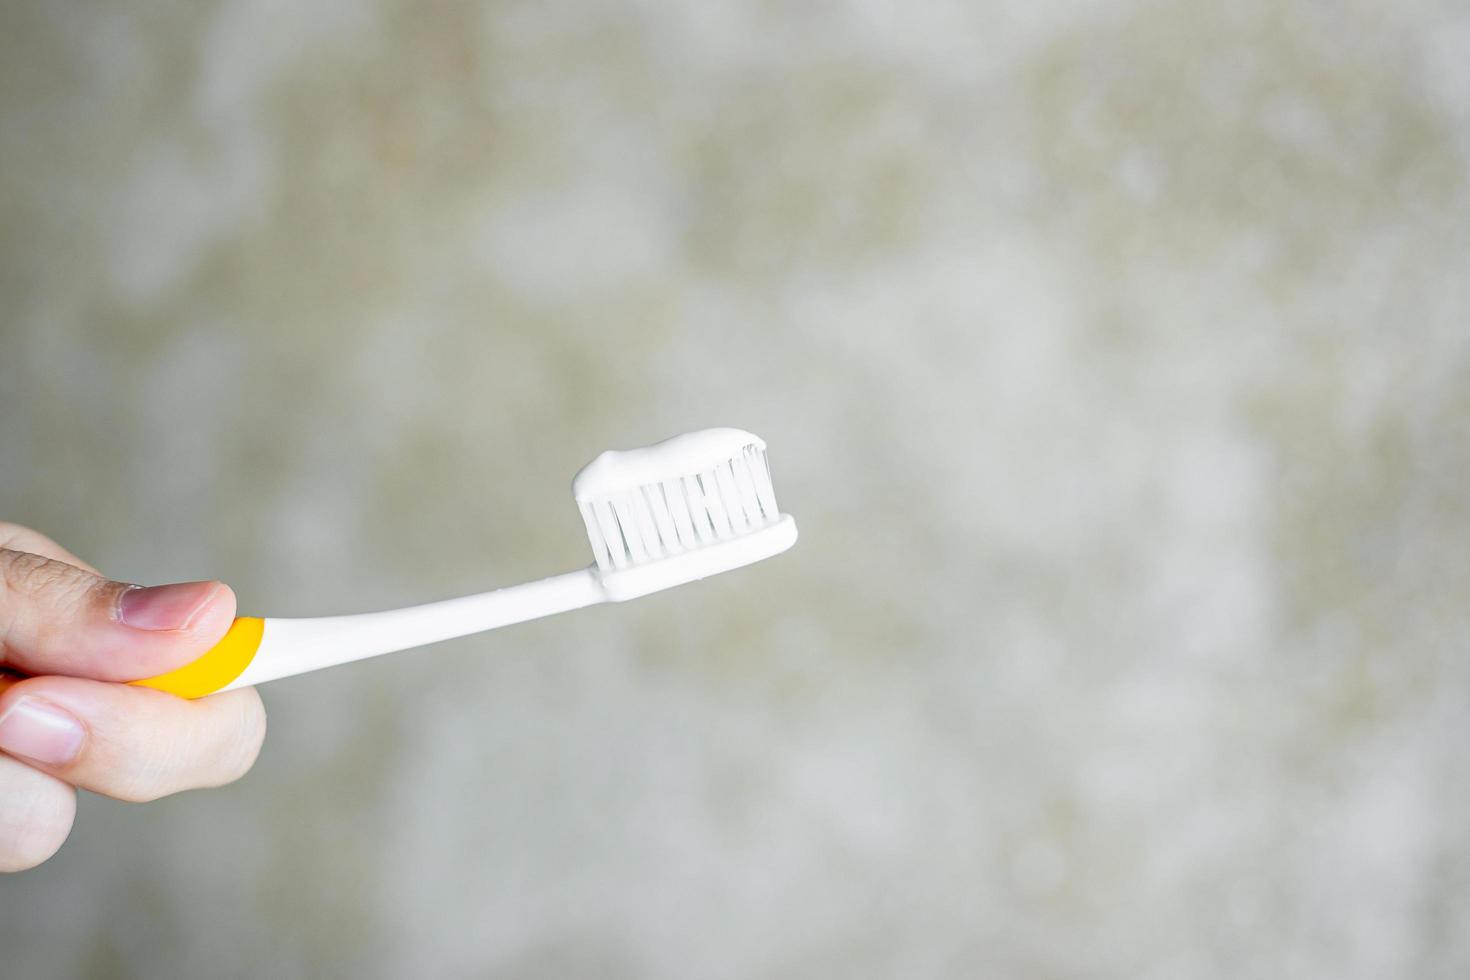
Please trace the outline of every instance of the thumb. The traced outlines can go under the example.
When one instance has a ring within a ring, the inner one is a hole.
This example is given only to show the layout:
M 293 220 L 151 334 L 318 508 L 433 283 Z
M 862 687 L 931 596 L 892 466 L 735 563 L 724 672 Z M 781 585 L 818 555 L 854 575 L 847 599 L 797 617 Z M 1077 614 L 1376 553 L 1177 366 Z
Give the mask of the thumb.
M 109 580 L 77 566 L 26 552 L 0 549 L 0 665 L 29 674 L 58 674 L 112 681 L 134 680 L 169 671 L 199 656 L 223 636 L 233 620 L 236 599 L 228 586 L 218 582 L 193 582 L 145 588 Z

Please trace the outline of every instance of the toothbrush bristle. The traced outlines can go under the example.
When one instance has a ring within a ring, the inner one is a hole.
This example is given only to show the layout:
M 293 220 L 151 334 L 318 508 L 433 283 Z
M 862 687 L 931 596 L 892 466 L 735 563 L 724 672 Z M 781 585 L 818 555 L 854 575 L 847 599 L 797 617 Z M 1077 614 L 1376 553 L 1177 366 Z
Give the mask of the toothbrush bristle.
M 754 441 L 741 448 L 736 455 L 697 472 L 672 474 L 660 481 L 640 485 L 578 502 L 597 565 L 604 572 L 629 568 L 758 530 L 780 520 L 764 446 Z

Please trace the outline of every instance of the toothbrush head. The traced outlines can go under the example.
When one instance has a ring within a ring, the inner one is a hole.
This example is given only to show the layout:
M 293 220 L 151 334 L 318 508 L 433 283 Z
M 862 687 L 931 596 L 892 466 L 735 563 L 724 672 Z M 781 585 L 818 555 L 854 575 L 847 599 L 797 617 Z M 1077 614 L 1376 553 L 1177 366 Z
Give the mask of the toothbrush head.
M 729 427 L 687 433 L 643 449 L 604 452 L 579 472 L 573 482 L 573 492 L 585 523 L 602 587 L 610 600 L 621 601 L 692 581 L 758 561 L 789 549 L 798 536 L 795 521 L 777 509 L 764 440 L 750 433 Z

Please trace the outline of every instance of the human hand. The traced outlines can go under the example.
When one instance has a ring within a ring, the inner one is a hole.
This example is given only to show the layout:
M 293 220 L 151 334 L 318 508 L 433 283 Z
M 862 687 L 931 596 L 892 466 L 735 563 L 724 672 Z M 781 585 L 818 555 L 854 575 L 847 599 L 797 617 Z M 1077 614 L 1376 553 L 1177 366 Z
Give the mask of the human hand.
M 257 692 L 248 688 L 189 701 L 155 690 L 118 683 L 168 672 L 200 656 L 224 635 L 235 615 L 235 594 L 221 582 L 198 582 L 142 588 L 108 580 L 90 566 L 36 531 L 0 522 L 0 871 L 24 870 L 48 860 L 68 837 L 75 815 L 77 787 L 126 801 L 144 802 L 187 789 L 224 785 L 244 775 L 255 761 L 265 732 L 265 713 Z

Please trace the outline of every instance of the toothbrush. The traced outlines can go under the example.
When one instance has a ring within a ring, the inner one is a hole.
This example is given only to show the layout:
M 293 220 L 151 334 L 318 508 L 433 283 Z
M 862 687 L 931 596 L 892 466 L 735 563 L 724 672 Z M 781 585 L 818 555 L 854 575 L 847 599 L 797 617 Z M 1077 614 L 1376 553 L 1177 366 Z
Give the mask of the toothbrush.
M 777 510 L 764 440 L 740 429 L 718 428 L 684 434 L 643 449 L 604 452 L 575 475 L 573 490 L 596 562 L 581 570 L 490 592 L 389 611 L 304 619 L 239 617 L 215 647 L 192 662 L 166 674 L 131 682 L 191 699 L 543 617 L 599 603 L 625 601 L 759 561 L 789 549 L 798 538 L 795 521 Z

